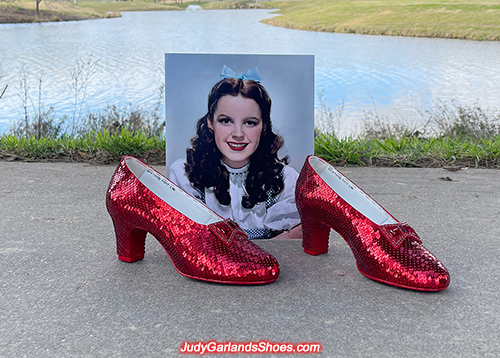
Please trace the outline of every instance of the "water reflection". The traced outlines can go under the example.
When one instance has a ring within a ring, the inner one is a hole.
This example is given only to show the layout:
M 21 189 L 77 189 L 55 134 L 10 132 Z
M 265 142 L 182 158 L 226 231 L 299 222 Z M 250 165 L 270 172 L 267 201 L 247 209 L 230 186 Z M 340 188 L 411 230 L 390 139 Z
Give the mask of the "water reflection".
M 419 113 L 433 106 L 437 100 L 453 100 L 469 106 L 477 102 L 486 107 L 498 107 L 497 94 L 500 89 L 500 43 L 484 42 L 317 33 L 278 28 L 259 23 L 261 19 L 271 16 L 268 10 L 225 10 L 220 11 L 166 12 L 146 12 L 124 13 L 122 18 L 60 23 L 0 25 L 0 84 L 9 83 L 8 91 L 0 101 L 0 132 L 7 130 L 9 121 L 22 118 L 22 87 L 19 82 L 23 68 L 28 73 L 32 107 L 36 107 L 39 83 L 42 78 L 42 100 L 45 107 L 54 106 L 59 116 L 73 113 L 75 101 L 70 72 L 78 61 L 95 61 L 95 70 L 89 78 L 84 111 L 98 111 L 110 104 L 126 105 L 130 103 L 151 108 L 158 99 L 158 90 L 163 82 L 163 53 L 168 52 L 240 53 L 307 53 L 316 55 L 316 90 L 333 109 L 343 107 L 341 128 L 351 131 L 367 111 L 411 121 L 419 121 Z

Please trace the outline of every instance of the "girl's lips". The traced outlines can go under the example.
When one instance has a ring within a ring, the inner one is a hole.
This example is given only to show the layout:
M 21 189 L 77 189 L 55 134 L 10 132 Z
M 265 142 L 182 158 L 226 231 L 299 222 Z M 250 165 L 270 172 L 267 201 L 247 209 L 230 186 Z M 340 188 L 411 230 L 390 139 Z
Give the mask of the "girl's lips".
M 235 143 L 227 142 L 227 143 L 231 150 L 238 151 L 243 151 L 245 149 L 248 144 L 249 143 Z

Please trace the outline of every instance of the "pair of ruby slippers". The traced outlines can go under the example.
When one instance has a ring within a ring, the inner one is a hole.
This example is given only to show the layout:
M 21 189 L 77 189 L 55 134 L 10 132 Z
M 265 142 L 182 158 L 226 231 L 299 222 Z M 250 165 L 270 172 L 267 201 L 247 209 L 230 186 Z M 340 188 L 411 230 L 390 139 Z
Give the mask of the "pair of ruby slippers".
M 114 173 L 107 192 L 106 205 L 114 225 L 119 259 L 128 262 L 138 261 L 144 257 L 145 239 L 148 232 L 158 240 L 167 252 L 176 269 L 181 275 L 199 280 L 235 284 L 261 284 L 273 282 L 278 278 L 280 269 L 277 260 L 247 238 L 245 234 L 234 221 L 224 219 L 200 202 L 186 193 L 151 167 L 132 157 L 124 157 Z M 302 222 L 304 252 L 313 255 L 327 253 L 330 227 L 339 233 L 349 245 L 355 257 L 358 269 L 366 277 L 387 284 L 416 290 L 437 291 L 447 288 L 449 284 L 449 274 L 439 260 L 423 247 L 417 234 L 409 225 L 398 221 L 352 182 L 321 158 L 309 155 L 302 169 L 296 185 L 296 203 Z

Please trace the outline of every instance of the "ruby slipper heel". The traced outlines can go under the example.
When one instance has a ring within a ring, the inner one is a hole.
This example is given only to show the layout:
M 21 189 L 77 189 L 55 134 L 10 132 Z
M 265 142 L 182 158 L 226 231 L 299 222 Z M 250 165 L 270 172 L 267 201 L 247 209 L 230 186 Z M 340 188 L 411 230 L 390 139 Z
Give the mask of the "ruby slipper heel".
M 116 236 L 118 258 L 123 261 L 134 262 L 143 259 L 145 250 L 145 243 L 147 232 L 155 237 L 165 249 L 176 269 L 181 275 L 195 279 L 214 282 L 236 284 L 262 284 L 275 281 L 279 275 L 279 266 L 275 258 L 250 241 L 238 225 L 230 220 L 224 220 L 213 211 L 178 187 L 152 168 L 133 157 L 124 157 L 113 174 L 106 196 L 106 205 L 113 222 Z
M 145 252 L 145 244 L 147 231 L 135 227 L 122 221 L 112 218 L 115 230 L 115 233 L 117 241 L 117 248 L 118 258 L 122 261 L 132 263 L 143 259 Z
M 415 231 L 406 223 L 398 221 L 370 197 L 347 178 L 324 160 L 315 156 L 308 156 L 296 183 L 296 203 L 302 222 L 304 252 L 313 255 L 319 255 L 328 252 L 329 232 L 331 228 L 340 234 L 349 245 L 355 257 L 358 270 L 368 278 L 391 285 L 410 289 L 426 291 L 439 291 L 447 288 L 450 281 L 449 273 L 441 262 L 424 247 Z

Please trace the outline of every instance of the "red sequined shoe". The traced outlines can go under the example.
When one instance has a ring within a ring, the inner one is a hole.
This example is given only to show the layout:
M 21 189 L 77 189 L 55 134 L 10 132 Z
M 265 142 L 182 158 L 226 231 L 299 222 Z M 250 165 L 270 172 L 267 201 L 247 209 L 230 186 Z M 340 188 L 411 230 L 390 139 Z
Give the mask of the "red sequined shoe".
M 175 268 L 181 275 L 195 279 L 222 283 L 241 284 L 262 284 L 275 281 L 279 275 L 279 266 L 275 258 L 250 241 L 238 225 L 230 220 L 224 220 L 214 212 L 178 187 L 152 168 L 133 157 L 124 157 L 115 171 L 108 188 L 106 199 L 106 205 L 114 225 L 117 243 L 118 259 L 128 262 L 140 261 L 144 256 L 146 233 L 150 233 L 158 240 L 167 252 Z
M 450 280 L 449 273 L 439 260 L 423 247 L 417 234 L 407 223 L 399 222 L 377 203 L 353 183 L 324 160 L 315 156 L 308 156 L 296 183 L 296 203 L 302 222 L 304 252 L 313 255 L 327 253 L 330 227 L 339 233 L 349 245 L 355 257 L 358 269 L 362 274 L 371 279 L 391 285 L 410 289 L 426 291 L 439 291 L 447 288 Z

